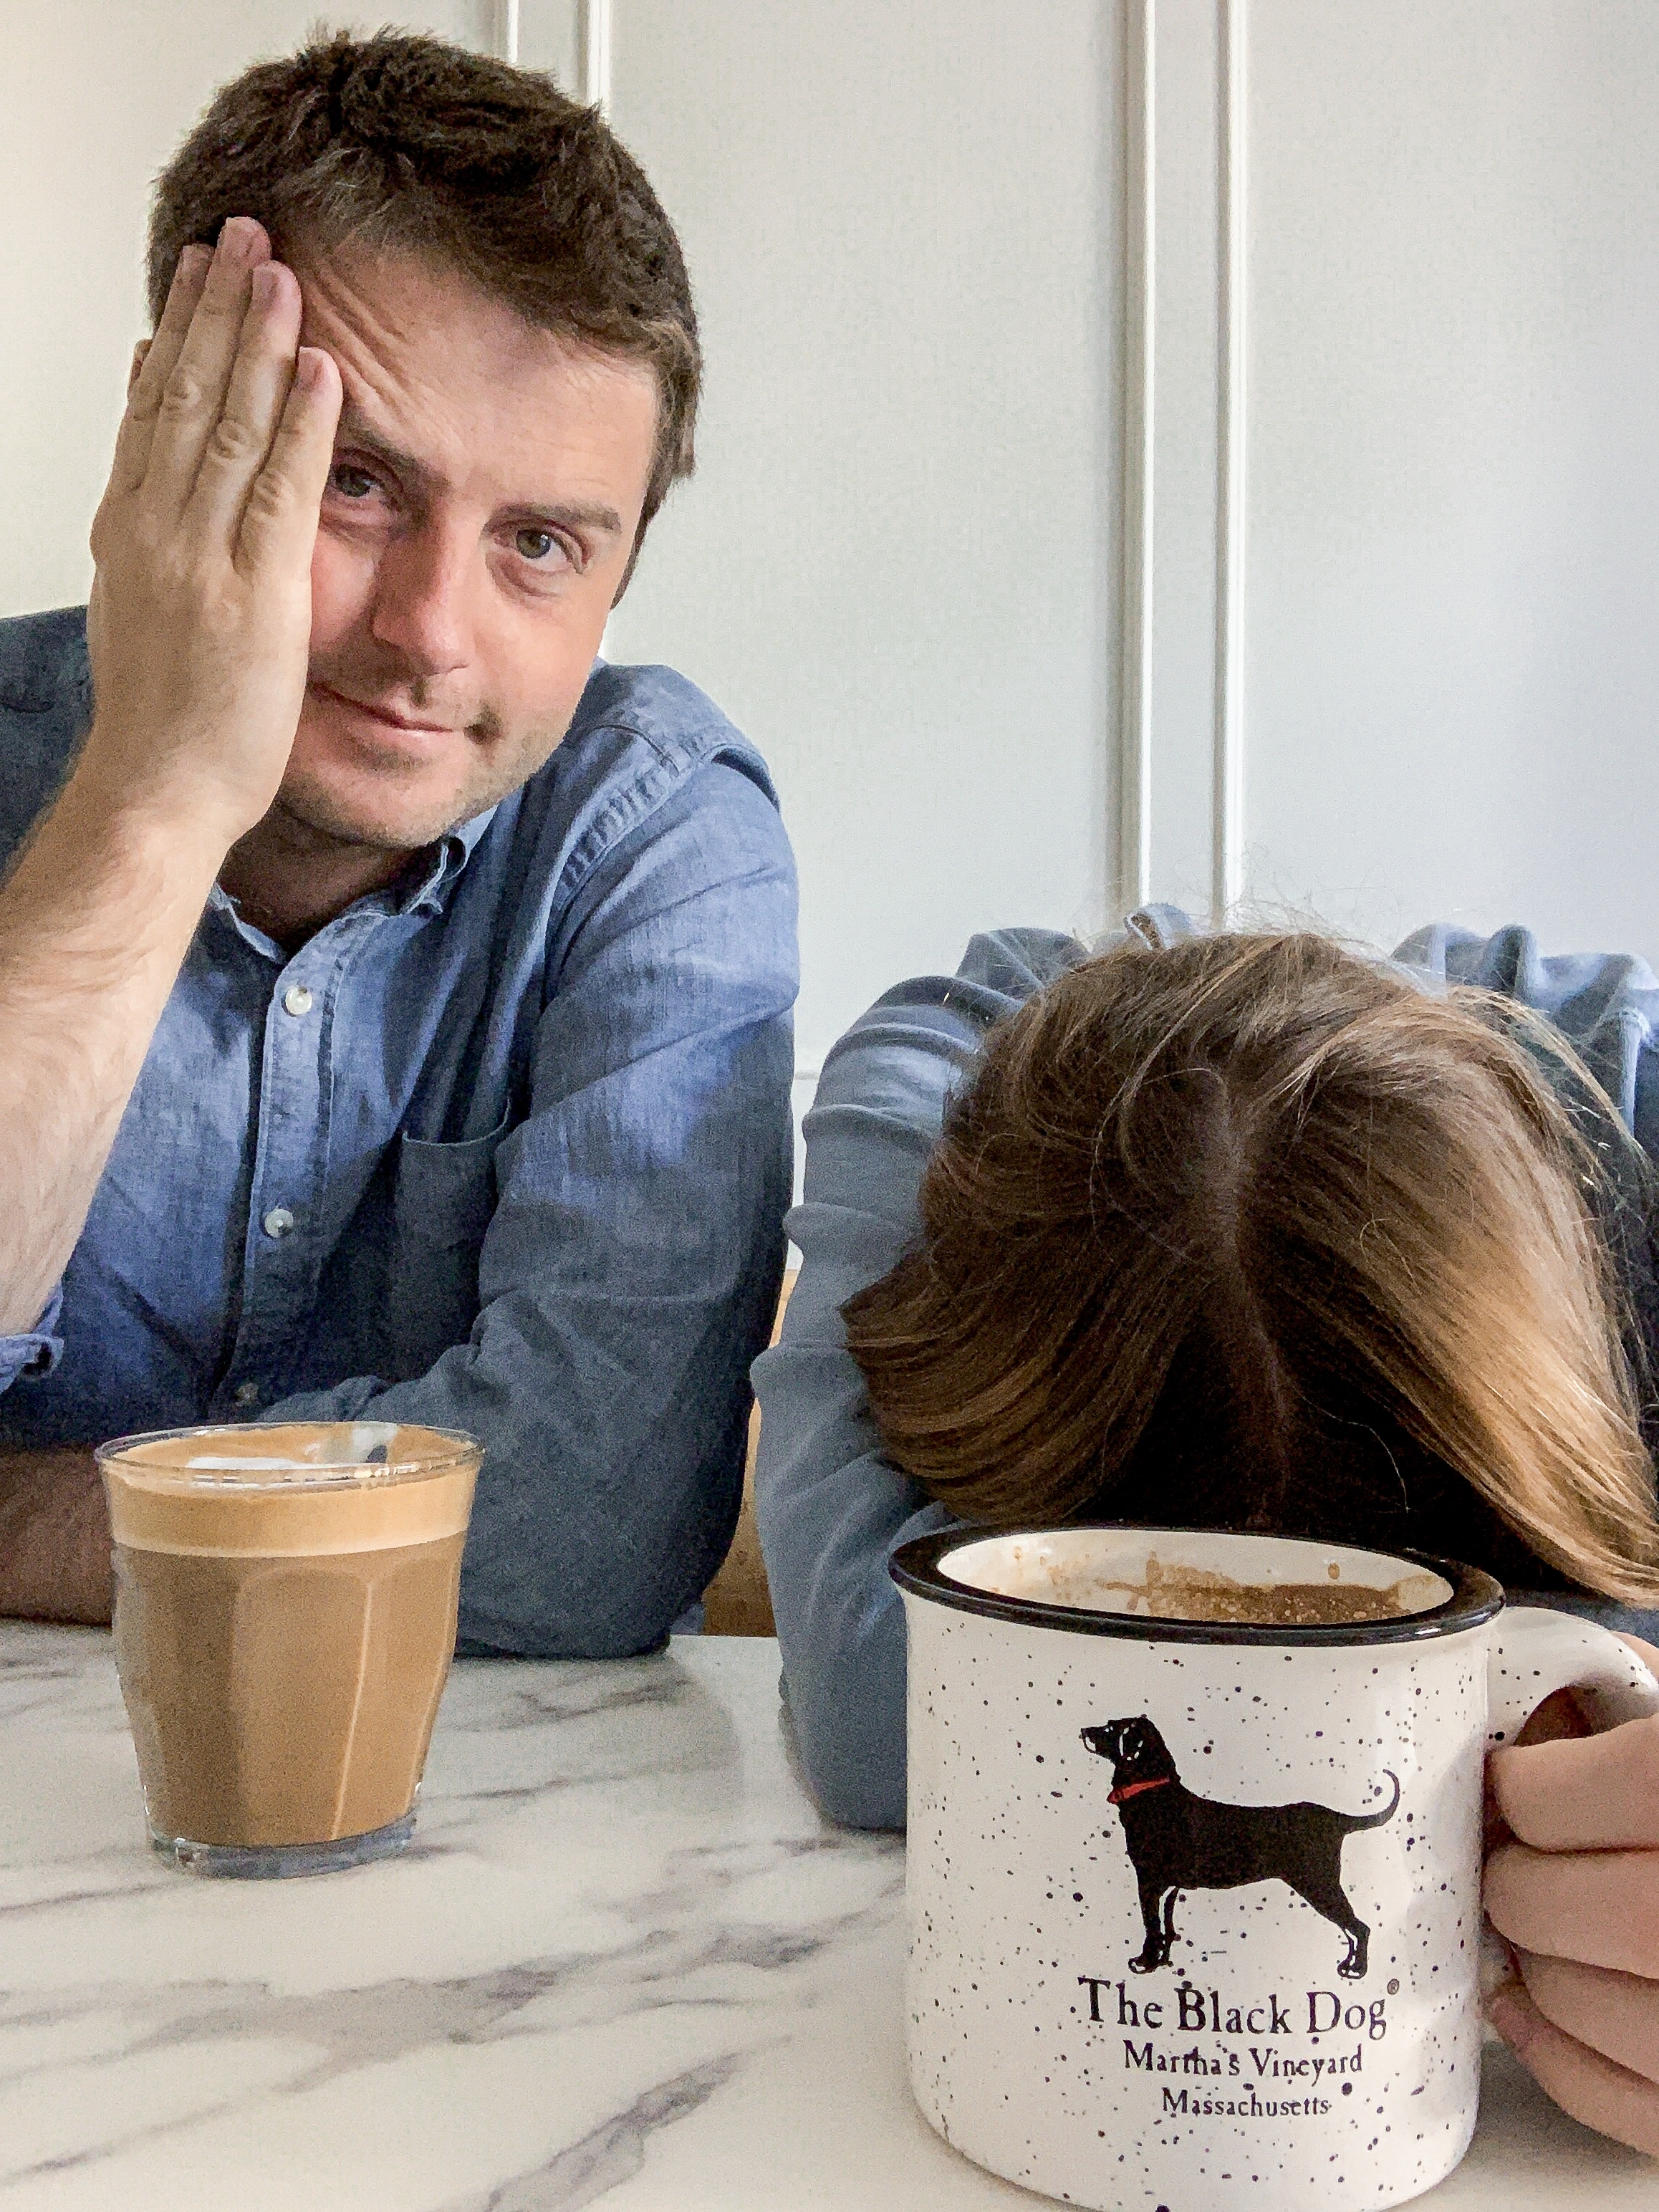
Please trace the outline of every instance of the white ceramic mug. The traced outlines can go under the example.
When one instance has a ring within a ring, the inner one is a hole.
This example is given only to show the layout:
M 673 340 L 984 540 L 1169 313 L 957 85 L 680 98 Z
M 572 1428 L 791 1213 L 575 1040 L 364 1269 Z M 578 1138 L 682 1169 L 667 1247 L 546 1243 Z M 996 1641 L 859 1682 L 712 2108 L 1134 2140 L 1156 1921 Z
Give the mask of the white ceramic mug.
M 1542 1609 L 1509 1607 L 1489 1577 L 1455 1565 L 1256 1535 L 1078 1528 L 976 1538 L 960 1530 L 906 1545 L 893 1559 L 908 1630 L 908 2039 L 912 2087 L 924 2115 L 955 2148 L 997 2174 L 1098 2212 L 1367 2212 L 1416 2197 L 1454 2169 L 1471 2139 L 1480 2095 L 1482 1762 L 1553 1691 L 1574 1687 L 1604 1728 L 1659 1711 L 1659 1686 L 1628 1646 L 1595 1624 Z M 1152 1619 L 1125 1590 L 1147 1583 L 1149 1560 L 1251 1583 L 1395 1589 L 1407 1614 L 1303 1627 Z

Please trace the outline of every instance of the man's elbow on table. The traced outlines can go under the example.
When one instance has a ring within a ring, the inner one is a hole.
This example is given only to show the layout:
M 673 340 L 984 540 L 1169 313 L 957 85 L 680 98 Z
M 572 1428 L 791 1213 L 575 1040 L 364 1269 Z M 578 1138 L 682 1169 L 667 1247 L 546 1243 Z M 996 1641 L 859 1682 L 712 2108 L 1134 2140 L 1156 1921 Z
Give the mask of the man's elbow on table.
M 702 1595 L 725 1554 L 736 1519 L 738 1492 L 730 1478 L 695 1487 L 696 1510 L 677 1513 L 668 1525 L 643 1516 L 629 1526 L 613 1516 L 584 1517 L 574 1504 L 544 1509 L 526 1522 L 514 1516 L 495 1519 L 482 1486 L 462 1570 L 459 1632 L 460 1652 L 529 1658 L 603 1660 L 639 1656 L 661 1649 L 672 1629 Z
M 457 1656 L 545 1660 L 613 1660 L 642 1656 L 662 1650 L 673 1624 L 687 1609 L 683 1606 L 664 1615 L 660 1608 L 624 1613 L 602 1605 L 572 1601 L 568 1593 L 550 1591 L 544 1607 L 532 1609 L 515 1605 L 508 1611 L 468 1601 L 464 1579 L 457 1639 Z
M 490 1655 L 534 1659 L 611 1660 L 639 1656 L 660 1650 L 672 1628 L 702 1593 L 707 1577 L 690 1588 L 684 1574 L 645 1575 L 621 1559 L 602 1565 L 590 1557 L 580 1572 L 572 1561 L 547 1560 L 534 1567 L 515 1563 L 505 1572 L 489 1548 L 476 1563 L 471 1542 L 463 1568 L 458 1647 L 463 1655 Z
M 109 1524 L 100 1477 L 90 1450 L 79 1447 L 39 1449 L 0 1449 L 0 1616 L 100 1626 L 110 1622 L 113 1596 Z

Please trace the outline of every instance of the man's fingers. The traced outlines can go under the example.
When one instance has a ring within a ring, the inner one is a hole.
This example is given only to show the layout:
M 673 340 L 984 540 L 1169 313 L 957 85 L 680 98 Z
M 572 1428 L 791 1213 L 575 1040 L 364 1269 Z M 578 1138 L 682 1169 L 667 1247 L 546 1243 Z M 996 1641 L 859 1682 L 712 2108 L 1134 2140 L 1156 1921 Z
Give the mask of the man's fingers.
M 1497 1808 L 1512 1833 L 1540 1850 L 1616 1850 L 1659 1846 L 1659 1717 L 1653 1717 L 1582 1738 L 1498 1750 L 1490 1756 L 1488 1775 Z
M 1522 1950 L 1512 1955 L 1529 1996 L 1542 2015 L 1562 2033 L 1659 2086 L 1659 1984 L 1634 1975 L 1591 1967 Z
M 252 485 L 270 454 L 292 382 L 302 312 L 299 283 L 290 270 L 272 262 L 252 270 L 249 301 L 220 418 L 208 439 L 187 512 L 189 527 L 204 533 L 216 532 L 222 542 L 234 544 Z
M 1566 2112 L 1587 2125 L 1652 2155 L 1659 2155 L 1659 2086 L 1584 2045 L 1547 2020 L 1522 1984 L 1513 1980 L 1503 1984 L 1488 2006 L 1488 2016 L 1498 2033 L 1548 2095 Z
M 210 247 L 191 244 L 180 252 L 162 316 L 153 338 L 143 343 L 142 357 L 135 353 L 135 372 L 129 380 L 127 409 L 118 437 L 110 489 L 116 492 L 134 490 L 143 481 L 156 416 L 166 383 L 200 298 L 213 258 Z
M 314 543 L 320 505 L 332 459 L 334 436 L 343 395 L 339 372 L 331 356 L 318 348 L 303 347 L 299 349 L 294 378 L 268 458 L 249 490 L 234 557 L 239 572 L 250 578 L 260 570 L 279 570 L 291 564 L 304 570 Z
M 160 322 L 148 344 L 143 368 L 149 373 L 140 379 L 135 395 L 140 407 L 153 413 L 186 337 L 214 260 L 214 248 L 203 243 L 191 243 L 180 250 Z
M 1659 1980 L 1659 1852 L 1607 1850 L 1556 1854 L 1537 1851 L 1522 1843 L 1503 1844 L 1487 1861 L 1483 1893 L 1486 1912 L 1498 1933 L 1517 1948 Z
M 161 396 L 145 477 L 146 491 L 167 514 L 179 514 L 191 496 L 209 439 L 218 426 L 241 339 L 249 301 L 252 270 L 270 258 L 269 242 L 262 228 L 249 218 L 234 217 L 225 224 L 194 315 Z

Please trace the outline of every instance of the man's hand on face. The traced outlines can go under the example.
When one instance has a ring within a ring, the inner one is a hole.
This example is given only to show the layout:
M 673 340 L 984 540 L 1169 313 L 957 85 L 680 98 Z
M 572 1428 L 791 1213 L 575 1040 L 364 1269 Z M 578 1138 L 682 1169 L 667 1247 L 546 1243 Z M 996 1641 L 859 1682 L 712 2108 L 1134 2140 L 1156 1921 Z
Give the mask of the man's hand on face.
M 1498 1824 L 1486 1868 L 1486 1906 L 1492 1923 L 1511 1947 L 1515 1972 L 1489 2002 L 1492 2022 L 1553 2099 L 1586 2124 L 1652 2154 L 1659 2154 L 1659 1717 L 1632 1722 L 1605 1733 L 1500 1750 L 1487 1763 Z M 1659 1650 L 1628 1638 L 1650 1666 L 1659 1671 Z
M 155 340 L 137 362 L 110 481 L 91 534 L 96 574 L 88 618 L 94 721 L 67 785 L 33 833 L 0 890 L 0 1335 L 35 1330 L 72 1254 L 129 1097 L 216 874 L 231 846 L 270 808 L 295 741 L 306 685 L 311 624 L 310 566 L 341 402 L 340 372 L 326 353 L 299 347 L 301 289 L 255 222 L 228 222 L 216 252 L 186 249 Z M 95 1476 L 81 1455 L 0 1455 L 0 1608 L 50 1618 L 99 1619 L 107 1605 L 107 1522 Z
M 88 626 L 96 713 L 76 776 L 94 781 L 110 806 L 198 824 L 225 849 L 264 816 L 274 799 L 289 759 L 304 697 L 311 626 L 310 565 L 342 397 L 339 372 L 327 353 L 299 345 L 301 295 L 294 272 L 275 261 L 260 225 L 240 216 L 225 224 L 217 248 L 185 247 L 155 340 L 137 353 L 111 477 L 91 532 L 95 571 Z

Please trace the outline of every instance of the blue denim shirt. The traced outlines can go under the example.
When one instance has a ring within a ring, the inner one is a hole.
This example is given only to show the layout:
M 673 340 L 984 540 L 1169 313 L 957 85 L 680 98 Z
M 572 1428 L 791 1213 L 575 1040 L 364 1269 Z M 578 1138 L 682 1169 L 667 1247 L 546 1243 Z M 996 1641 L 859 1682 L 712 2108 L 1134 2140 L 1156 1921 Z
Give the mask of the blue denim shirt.
M 923 977 L 894 988 L 857 1022 L 827 1058 L 813 1109 L 807 1116 L 804 1199 L 788 1220 L 804 1261 L 777 1346 L 759 1357 L 754 1372 L 763 1416 L 756 1484 L 757 1515 L 781 1647 L 787 1705 L 804 1767 L 826 1812 L 854 1826 L 900 1826 L 905 1818 L 905 1642 L 902 1601 L 886 1566 L 898 1544 L 952 1524 L 951 1515 L 886 1458 L 858 1367 L 847 1350 L 841 1309 L 855 1292 L 886 1273 L 918 1235 L 918 1184 L 953 1093 L 972 1079 L 988 1030 L 1087 953 L 1074 939 L 1042 929 L 1012 929 L 975 938 L 955 975 Z M 1543 957 L 1531 933 L 1511 927 L 1489 939 L 1437 927 L 1408 939 L 1395 957 L 1425 990 L 1474 983 L 1539 1011 L 1568 1039 L 1649 1155 L 1659 1154 L 1659 982 L 1642 962 L 1621 955 Z M 1510 1579 L 1536 1601 L 1586 1613 L 1659 1641 L 1659 1618 L 1559 1589 L 1532 1586 L 1560 1579 L 1534 1561 Z M 1645 1251 L 1628 1253 L 1637 1309 L 1659 1352 L 1659 1326 Z M 1191 925 L 1174 908 L 1152 908 L 1130 925 L 1154 943 L 1186 934 Z M 1429 1528 L 1409 1537 L 1419 1548 L 1456 1552 Z
M 525 786 L 418 859 L 397 885 L 357 901 L 290 957 L 216 887 L 165 1010 L 59 1291 L 32 1335 L 0 1340 L 0 1448 L 87 1442 L 129 1431 L 218 1419 L 363 1417 L 453 1425 L 482 1437 L 486 1453 L 462 1577 L 461 1632 L 467 1645 L 543 1656 L 629 1654 L 651 1647 L 701 1591 L 723 1555 L 740 1499 L 750 1357 L 766 1341 L 778 1286 L 790 1176 L 791 1011 L 796 984 L 794 868 L 761 758 L 698 690 L 667 670 L 598 665 L 562 745 Z M 0 623 L 0 866 L 59 786 L 90 716 L 83 616 L 74 610 Z

